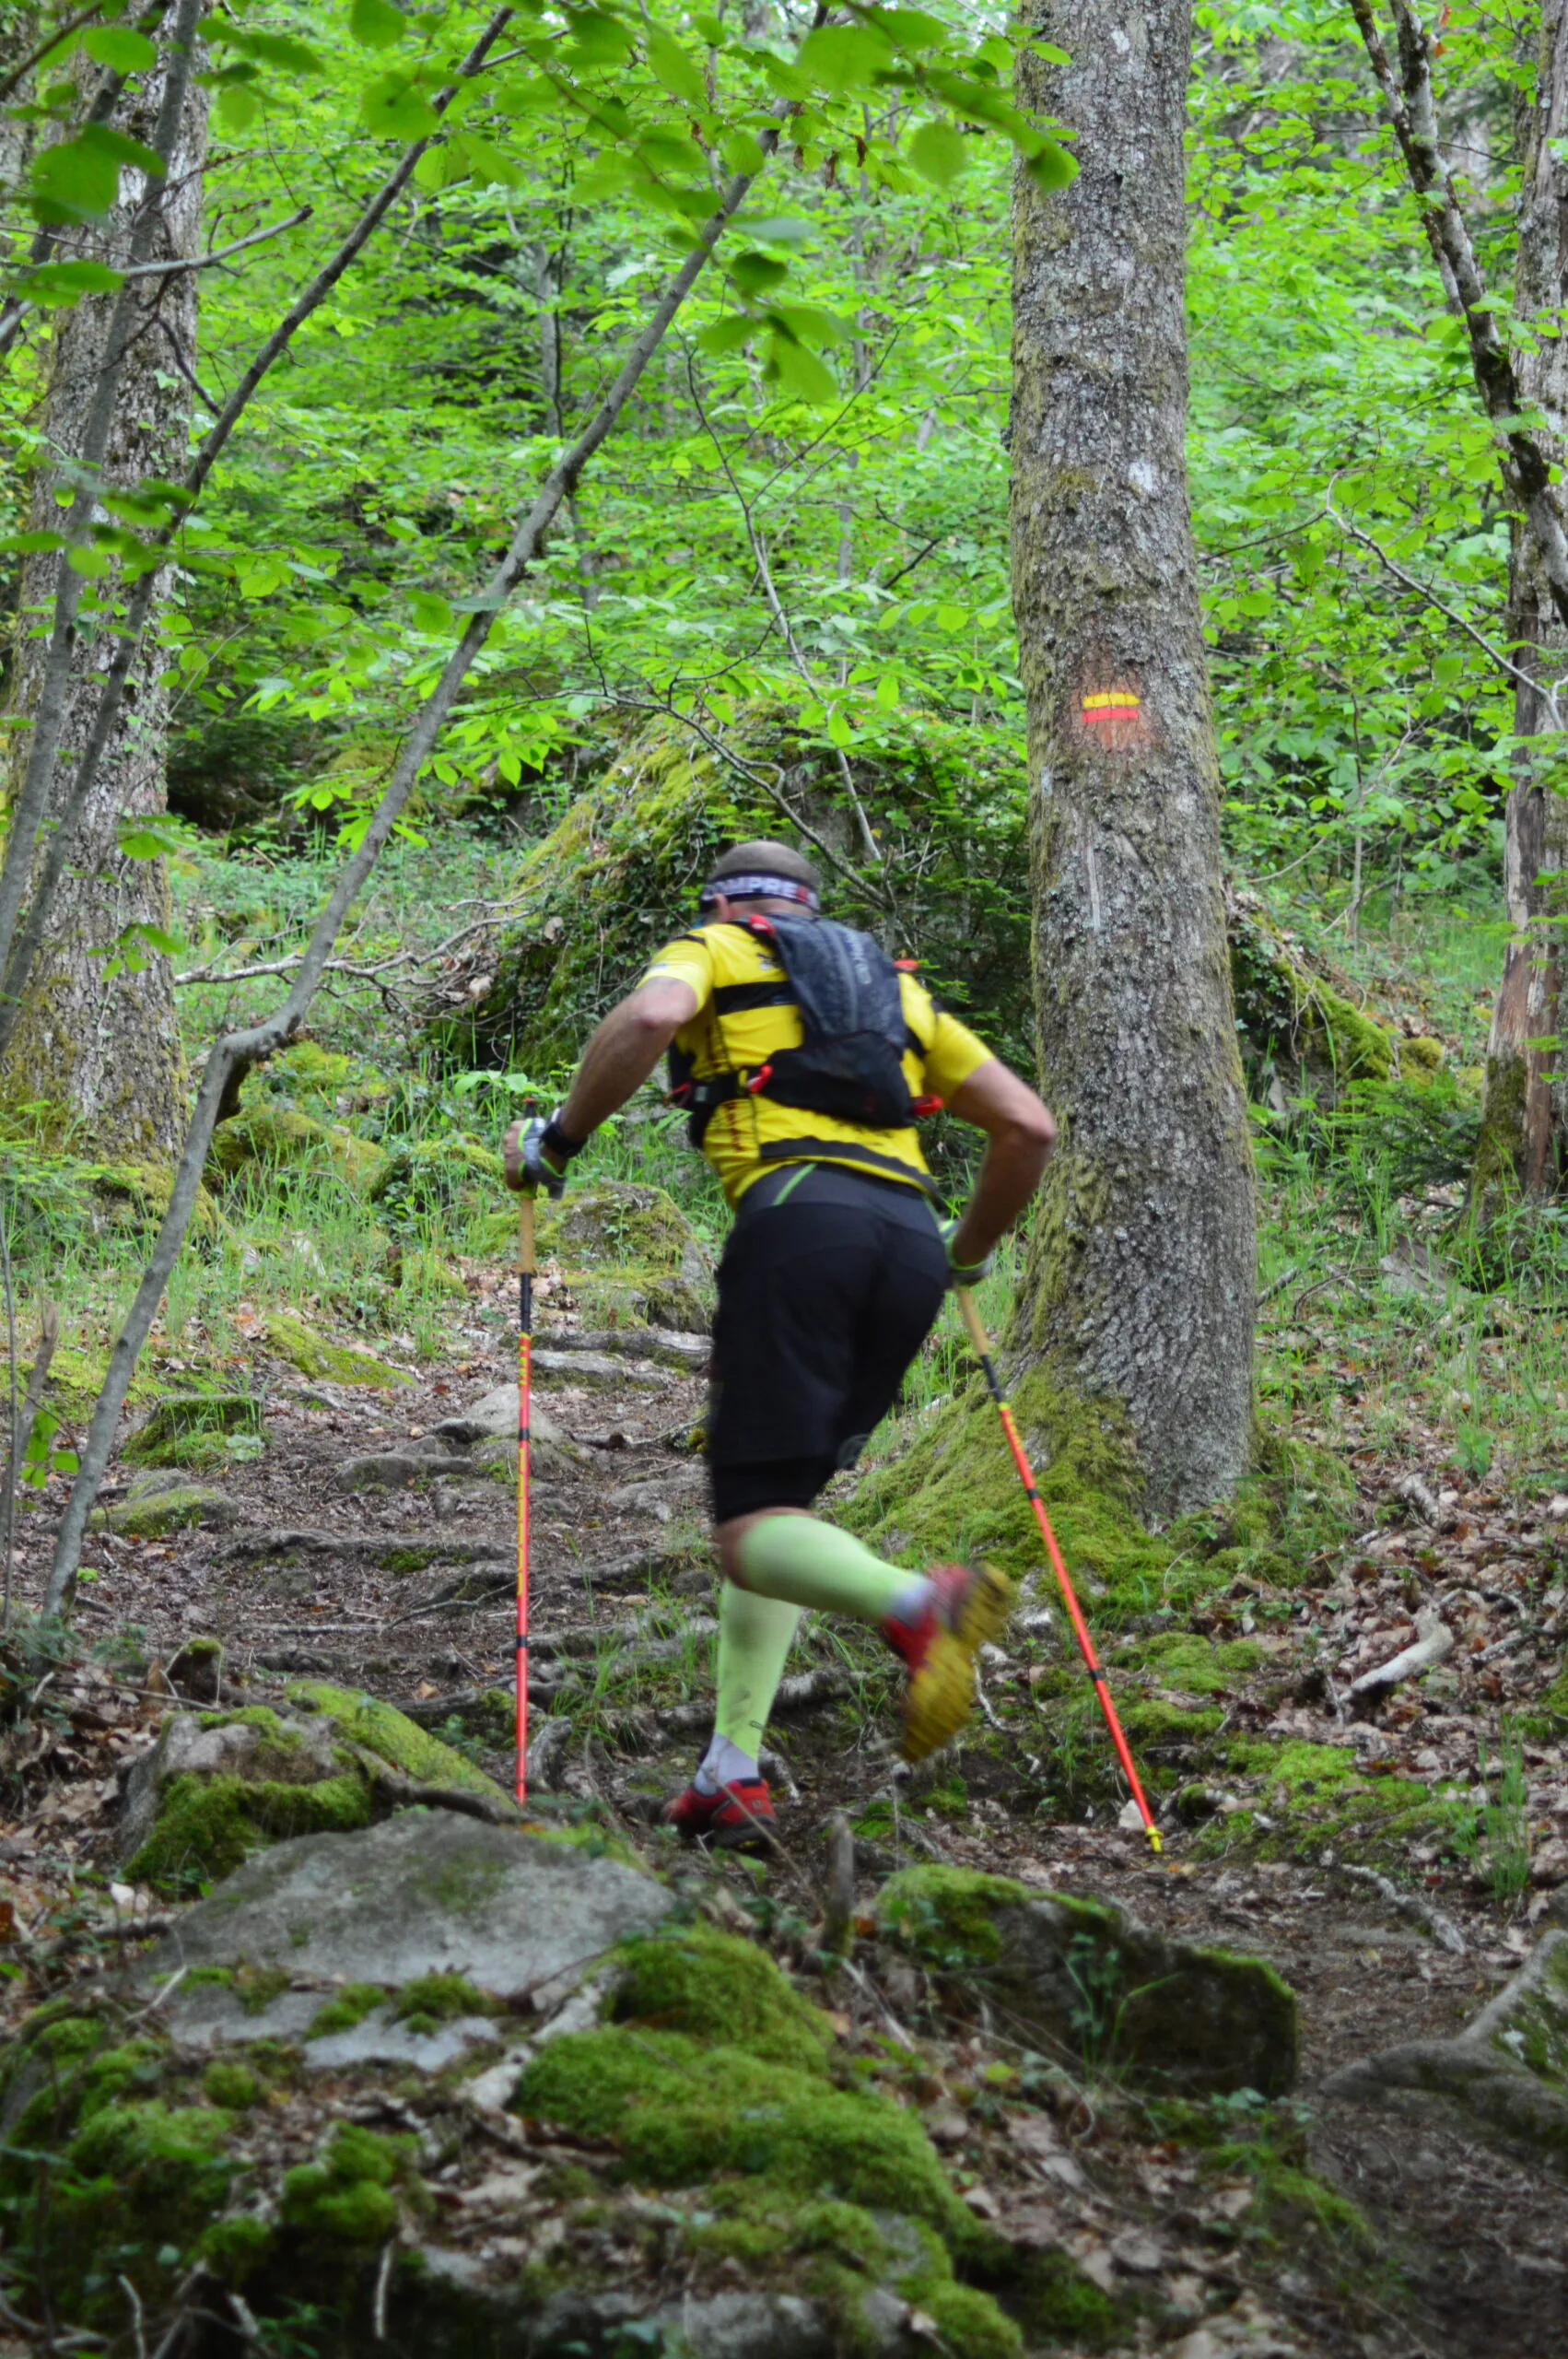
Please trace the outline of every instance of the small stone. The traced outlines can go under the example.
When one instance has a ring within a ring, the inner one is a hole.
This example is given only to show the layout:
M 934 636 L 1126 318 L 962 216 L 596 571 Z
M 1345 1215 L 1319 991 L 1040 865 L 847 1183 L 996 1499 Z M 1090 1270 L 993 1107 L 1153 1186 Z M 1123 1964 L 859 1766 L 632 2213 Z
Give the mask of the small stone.
M 531 1360 L 534 1378 L 540 1384 L 572 1385 L 593 1390 L 617 1390 L 626 1388 L 657 1391 L 667 1389 L 673 1379 L 665 1370 L 649 1362 L 627 1362 L 606 1354 L 541 1349 L 534 1352 Z

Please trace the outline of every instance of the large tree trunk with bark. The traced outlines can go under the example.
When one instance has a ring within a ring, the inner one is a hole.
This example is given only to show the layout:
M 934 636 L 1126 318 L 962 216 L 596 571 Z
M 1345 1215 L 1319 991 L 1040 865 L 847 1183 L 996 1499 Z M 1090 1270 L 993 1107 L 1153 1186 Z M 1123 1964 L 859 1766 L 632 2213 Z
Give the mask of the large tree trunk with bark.
M 1118 1425 L 1135 1451 L 1146 1508 L 1167 1514 L 1226 1494 L 1251 1454 L 1255 1234 L 1253 1174 L 1227 957 L 1219 832 L 1220 792 L 1186 479 L 1184 121 L 1191 39 L 1191 0 L 1027 0 L 1025 29 L 1071 53 L 1059 67 L 1026 54 L 1020 79 L 1026 104 L 1075 128 L 1079 178 L 1048 196 L 1019 172 L 1013 221 L 1012 594 L 1027 699 L 1036 920 L 1036 971 L 1043 1087 L 1064 1124 L 1034 1233 L 1016 1346 L 1062 1396 Z
M 1508 637 L 1516 667 L 1515 729 L 1524 741 L 1506 812 L 1505 896 L 1510 932 L 1488 1046 L 1484 1115 L 1471 1191 L 1472 1215 L 1485 1220 L 1511 1198 L 1555 1193 L 1563 1182 L 1568 1101 L 1568 1055 L 1557 1039 L 1568 1012 L 1562 1005 L 1564 871 L 1568 866 L 1568 772 L 1562 730 L 1568 722 L 1568 639 L 1555 611 L 1539 544 L 1522 516 L 1513 523 Z M 1517 318 L 1539 323 L 1539 334 L 1513 356 L 1522 393 L 1541 417 L 1539 434 L 1555 465 L 1562 464 L 1568 409 L 1568 341 L 1559 330 L 1568 294 L 1568 167 L 1558 151 L 1568 134 L 1568 0 L 1542 0 L 1537 89 L 1522 110 L 1520 229 L 1514 299 Z
M 105 757 L 0 1078 L 6 1101 L 43 1105 L 82 1142 L 116 1159 L 160 1160 L 177 1152 L 186 1126 L 185 1069 L 175 1011 L 170 963 L 136 929 L 170 930 L 171 907 L 164 863 L 126 858 L 116 847 L 119 820 L 163 812 L 170 696 L 159 681 L 169 663 L 158 628 L 162 592 L 129 681 L 121 722 Z M 197 273 L 183 271 L 141 278 L 104 465 L 105 483 L 128 486 L 184 472 L 196 351 Z M 55 463 L 40 470 L 29 522 L 34 530 L 57 525 L 55 493 L 79 448 L 95 382 L 104 366 L 114 297 L 109 294 L 54 315 L 40 424 Z M 27 764 L 28 724 L 37 702 L 60 558 L 47 553 L 25 560 L 5 751 L 6 792 L 13 793 Z M 151 260 L 163 263 L 198 252 L 207 94 L 193 83 L 174 147 Z M 101 583 L 96 618 L 84 599 L 68 709 L 50 808 L 60 810 L 90 722 L 105 663 L 111 581 Z M 123 265 L 143 179 L 124 170 L 119 202 L 102 227 L 64 231 L 60 251 Z M 125 92 L 111 120 L 116 127 L 149 143 L 162 95 L 164 60 Z M 79 57 L 85 109 L 99 83 L 99 70 Z

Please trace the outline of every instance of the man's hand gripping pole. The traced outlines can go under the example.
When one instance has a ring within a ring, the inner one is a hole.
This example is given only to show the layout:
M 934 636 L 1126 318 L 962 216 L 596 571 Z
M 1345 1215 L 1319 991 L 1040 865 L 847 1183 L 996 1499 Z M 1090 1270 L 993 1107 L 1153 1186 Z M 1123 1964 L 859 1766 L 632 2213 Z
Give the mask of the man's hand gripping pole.
M 990 1394 L 996 1404 L 1012 1453 L 1034 1510 L 1065 1607 L 1117 1753 L 1153 1849 L 1161 1853 L 1163 1845 L 1099 1661 L 1014 1420 L 994 1365 L 989 1341 L 969 1287 L 960 1284 L 954 1290 Z

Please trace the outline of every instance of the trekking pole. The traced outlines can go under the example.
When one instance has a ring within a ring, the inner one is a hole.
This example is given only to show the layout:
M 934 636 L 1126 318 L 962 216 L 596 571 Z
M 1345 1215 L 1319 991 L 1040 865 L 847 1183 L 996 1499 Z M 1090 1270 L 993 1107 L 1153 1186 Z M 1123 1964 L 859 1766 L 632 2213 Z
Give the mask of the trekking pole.
M 1060 1593 L 1115 1747 L 1153 1851 L 1162 1852 L 1163 1845 L 1099 1661 L 1009 1403 L 996 1370 L 989 1339 L 970 1289 L 960 1285 L 955 1290 L 965 1323 L 1027 1496 L 1033 1507 Z
M 518 1452 L 517 1485 L 516 1800 L 521 1806 L 526 1802 L 528 1719 L 530 1518 L 531 1449 L 530 1441 L 532 1288 L 535 1267 L 534 1203 L 532 1192 L 524 1192 L 520 1199 L 519 1283 L 520 1297 Z

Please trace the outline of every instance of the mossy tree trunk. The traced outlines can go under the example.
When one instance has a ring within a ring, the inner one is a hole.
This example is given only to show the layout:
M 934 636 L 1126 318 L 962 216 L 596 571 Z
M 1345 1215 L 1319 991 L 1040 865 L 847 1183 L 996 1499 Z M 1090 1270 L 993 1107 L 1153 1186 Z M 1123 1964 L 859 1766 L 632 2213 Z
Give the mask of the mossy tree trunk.
M 1515 729 L 1524 741 L 1506 812 L 1505 896 L 1510 930 L 1488 1045 L 1484 1113 L 1471 1190 L 1471 1214 L 1485 1219 L 1511 1196 L 1553 1194 L 1563 1183 L 1568 1064 L 1557 1039 L 1562 1021 L 1564 871 L 1568 866 L 1568 776 L 1560 730 L 1568 720 L 1568 639 L 1555 611 L 1538 542 L 1519 515 L 1513 522 L 1508 638 L 1516 667 Z M 1517 318 L 1537 323 L 1537 333 L 1513 357 L 1522 390 L 1543 421 L 1536 429 L 1555 467 L 1565 456 L 1560 423 L 1568 413 L 1568 341 L 1559 330 L 1568 294 L 1568 169 L 1560 151 L 1568 131 L 1568 4 L 1544 0 L 1540 18 L 1538 86 L 1520 109 L 1522 176 L 1515 302 Z
M 175 1012 L 170 962 L 135 930 L 171 927 L 166 864 L 124 857 L 117 848 L 119 820 L 163 812 L 170 697 L 161 681 L 170 661 L 158 627 L 164 602 L 161 594 L 129 681 L 122 719 L 101 763 L 78 848 L 63 880 L 19 1023 L 0 1071 L 0 1092 L 9 1103 L 43 1102 L 72 1121 L 80 1141 L 119 1159 L 163 1159 L 178 1150 L 185 1126 L 185 1068 Z M 184 472 L 196 354 L 197 273 L 182 271 L 146 276 L 135 309 L 105 459 L 105 481 L 128 487 Z M 29 524 L 37 531 L 58 523 L 55 492 L 80 445 L 95 383 L 104 364 L 114 296 L 106 294 L 53 315 L 39 426 L 53 463 L 41 467 L 32 489 Z M 23 561 L 5 764 L 8 794 L 26 769 L 29 722 L 37 704 L 59 557 L 41 553 Z M 207 95 L 193 82 L 171 159 L 154 260 L 173 260 L 198 252 Z M 94 614 L 91 585 L 79 611 L 78 643 L 51 808 L 64 804 L 91 720 L 103 661 L 93 637 L 108 621 L 109 581 Z M 123 264 L 144 180 L 123 170 L 119 201 L 101 228 L 73 231 L 72 252 Z M 111 118 L 113 126 L 146 143 L 152 139 L 164 88 L 162 70 L 135 77 Z M 99 71 L 78 53 L 84 109 L 92 102 Z
M 1061 66 L 1026 56 L 1020 76 L 1024 103 L 1075 128 L 1079 178 L 1048 196 L 1020 172 L 1013 214 L 1012 593 L 1027 698 L 1036 901 L 1036 975 L 1043 1087 L 1064 1124 L 1036 1226 L 1015 1345 L 1073 1399 L 1111 1408 L 1135 1439 L 1146 1507 L 1166 1513 L 1225 1494 L 1248 1464 L 1256 1227 L 1253 1177 L 1227 957 L 1219 834 L 1220 793 L 1186 480 L 1184 121 L 1191 36 L 1191 1 L 1028 0 L 1024 27 L 1071 55 Z

